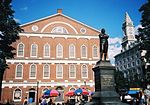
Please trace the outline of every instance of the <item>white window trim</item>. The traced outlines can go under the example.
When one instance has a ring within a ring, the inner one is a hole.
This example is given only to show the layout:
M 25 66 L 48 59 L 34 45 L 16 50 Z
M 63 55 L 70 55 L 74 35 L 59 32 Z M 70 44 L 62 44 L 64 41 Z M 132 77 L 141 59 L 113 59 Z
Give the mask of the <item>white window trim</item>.
M 76 77 L 76 65 L 72 64 L 70 65 L 69 66 L 69 78 L 75 79 Z M 70 74 L 70 66 L 73 65 L 75 69 L 75 77 L 71 77 Z
M 25 46 L 22 42 L 18 44 L 17 47 L 17 57 L 24 57 L 24 52 Z M 23 44 L 23 55 L 22 56 L 18 55 L 19 47 L 20 44 Z
M 44 49 L 43 54 L 44 58 L 50 58 L 50 53 L 51 49 L 50 51 L 50 45 L 48 43 L 44 45 Z M 45 46 L 48 45 L 49 47 L 49 56 L 46 56 L 45 53 Z
M 34 43 L 35 44 L 31 44 L 30 57 L 37 57 L 37 56 L 38 52 L 37 54 L 38 50 L 38 45 Z M 36 56 L 32 56 L 32 45 L 36 45 Z
M 81 67 L 81 74 L 82 78 L 88 78 L 88 66 L 85 64 L 84 63 Z M 82 70 L 84 69 L 82 69 L 84 65 L 86 66 L 87 70 L 87 77 L 83 77 Z
M 86 33 L 86 30 L 85 28 L 81 28 L 80 31 L 83 35 L 84 34 Z M 85 32 L 82 32 L 82 29 L 85 30 Z
M 37 73 L 37 65 L 33 64 L 31 64 L 30 67 L 29 75 L 29 79 L 36 79 Z M 31 77 L 31 66 L 34 65 L 35 65 L 35 77 Z
M 95 44 L 92 48 L 92 55 L 93 59 L 98 59 L 99 58 L 98 55 L 99 52 L 98 51 L 99 51 L 97 46 Z M 97 47 L 97 53 L 97 57 L 94 57 L 94 47 Z
M 16 67 L 15 75 L 15 79 L 23 79 L 23 65 L 21 64 L 17 64 Z M 18 65 L 22 65 L 22 77 L 17 77 L 17 69 Z
M 81 58 L 88 58 L 87 57 L 87 46 L 83 45 L 80 47 L 81 51 Z M 82 52 L 82 47 L 85 46 L 86 50 L 86 55 L 85 53 L 86 56 L 84 57 L 83 57 Z
M 56 58 L 63 58 L 63 46 L 59 43 L 56 47 Z M 62 52 L 61 56 L 58 56 L 58 46 L 60 46 L 62 50 Z
M 13 100 L 14 102 L 18 102 L 22 100 L 22 90 L 19 88 L 15 88 L 13 91 Z M 20 89 L 21 91 L 21 99 L 14 99 L 14 93 L 16 89 Z
M 71 91 L 71 89 L 77 90 L 76 89 L 76 88 L 72 86 L 72 87 L 69 88 L 69 91 Z
M 76 49 L 74 44 L 70 44 L 69 47 L 69 58 L 75 58 L 76 56 Z M 70 56 L 70 46 L 74 46 L 74 56 Z
M 49 79 L 50 77 L 50 66 L 48 64 L 46 64 L 45 64 L 44 66 L 43 64 L 43 79 Z M 44 71 L 45 69 L 44 68 L 45 66 L 46 65 L 48 65 L 49 69 L 49 72 L 48 77 L 44 77 Z
M 56 67 L 56 78 L 59 79 L 63 79 L 63 65 L 61 64 L 57 64 Z M 58 77 L 57 75 L 58 65 L 61 65 L 62 67 L 62 77 Z

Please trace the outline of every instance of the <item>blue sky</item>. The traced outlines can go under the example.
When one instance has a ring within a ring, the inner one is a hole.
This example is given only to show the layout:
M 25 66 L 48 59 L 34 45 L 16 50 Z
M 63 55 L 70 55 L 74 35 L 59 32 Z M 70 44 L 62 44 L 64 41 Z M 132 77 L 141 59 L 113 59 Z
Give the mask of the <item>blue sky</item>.
M 135 27 L 139 25 L 140 23 L 141 17 L 141 13 L 137 10 L 148 0 L 13 0 L 12 4 L 14 11 L 15 9 L 15 13 L 14 15 L 16 20 L 18 20 L 20 24 L 28 23 L 29 22 L 48 16 L 52 15 L 57 13 L 57 9 L 63 9 L 63 14 L 64 14 L 83 23 L 88 25 L 97 29 L 105 28 L 106 32 L 110 36 L 109 41 L 109 47 L 108 56 L 112 64 L 114 64 L 115 58 L 114 60 L 114 56 L 121 52 L 121 44 L 123 35 L 122 28 L 122 24 L 124 21 L 125 16 L 125 12 L 129 12 L 128 13 L 131 18 L 133 22 Z
M 141 14 L 138 10 L 141 6 L 142 4 L 146 2 L 146 0 L 13 0 L 12 4 L 14 11 L 15 9 L 15 13 L 14 15 L 17 20 L 22 24 L 33 21 L 34 20 L 42 18 L 56 13 L 57 9 L 61 8 L 62 10 L 63 8 L 63 14 L 75 19 L 88 25 L 97 29 L 105 28 L 107 33 L 111 36 L 109 37 L 122 37 L 123 35 L 121 27 L 124 20 L 124 18 L 125 12 L 129 12 L 128 13 L 133 21 L 134 21 L 134 25 L 136 26 L 140 24 Z

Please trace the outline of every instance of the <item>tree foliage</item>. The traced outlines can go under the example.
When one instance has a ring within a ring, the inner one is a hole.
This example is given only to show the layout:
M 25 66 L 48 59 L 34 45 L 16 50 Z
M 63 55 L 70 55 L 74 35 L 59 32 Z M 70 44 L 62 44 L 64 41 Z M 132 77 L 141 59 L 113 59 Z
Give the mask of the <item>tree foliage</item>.
M 138 10 L 141 12 L 142 16 L 142 17 L 141 21 L 140 21 L 143 28 L 139 28 L 139 35 L 141 35 L 141 40 L 145 40 L 150 39 L 150 0 L 148 0 L 148 2 L 141 6 L 142 7 Z
M 116 69 L 114 76 L 115 74 L 114 78 L 115 76 L 115 82 L 116 86 L 115 87 L 117 92 L 118 92 L 122 89 L 128 89 L 129 87 L 128 86 L 128 82 L 127 78 L 124 77 L 124 73 L 120 71 L 117 71 Z
M 13 53 L 13 49 L 14 50 L 16 49 L 12 47 L 11 44 L 17 40 L 18 39 L 19 39 L 18 33 L 22 31 L 22 30 L 19 25 L 19 23 L 17 23 L 14 19 L 14 11 L 12 10 L 11 1 L 13 0 L 0 0 L 0 58 L 3 60 L 0 62 L 6 63 L 5 60 L 6 59 L 13 58 L 15 53 Z M 7 66 L 6 64 L 2 65 L 6 67 L 2 67 L 4 70 Z
M 140 49 L 143 50 L 147 51 L 146 52 L 145 57 L 143 57 L 147 60 L 146 61 L 142 60 L 146 63 L 144 64 L 149 63 L 150 63 L 150 0 L 147 1 L 147 2 L 140 7 L 139 11 L 140 11 L 142 16 L 141 16 L 142 18 L 140 22 L 141 22 L 142 27 L 140 28 L 139 28 L 138 32 L 139 30 L 139 36 L 138 34 L 137 38 L 141 43 Z M 145 74 L 144 72 L 145 76 L 144 77 L 146 78 L 143 78 L 147 81 L 150 81 L 150 76 L 149 74 L 150 70 L 149 70 L 150 68 L 144 68 L 145 70 Z
M 6 62 L 6 58 L 7 59 L 13 58 L 15 53 L 14 52 L 15 48 L 13 46 L 12 48 L 12 43 L 19 39 L 18 33 L 22 31 L 22 30 L 19 25 L 20 24 L 16 22 L 14 18 L 14 9 L 13 11 L 12 6 L 11 4 L 12 0 L 0 0 L 0 95 L 1 93 L 1 88 L 3 76 L 4 72 L 8 66 Z
M 146 50 L 147 51 L 146 58 L 148 62 L 150 62 L 149 57 L 150 59 L 150 0 L 149 0 L 144 4 L 143 4 L 139 10 L 141 12 L 142 16 L 142 18 L 140 22 L 141 22 L 142 27 L 140 28 L 139 29 L 139 35 L 138 39 L 142 42 L 141 45 L 141 49 Z

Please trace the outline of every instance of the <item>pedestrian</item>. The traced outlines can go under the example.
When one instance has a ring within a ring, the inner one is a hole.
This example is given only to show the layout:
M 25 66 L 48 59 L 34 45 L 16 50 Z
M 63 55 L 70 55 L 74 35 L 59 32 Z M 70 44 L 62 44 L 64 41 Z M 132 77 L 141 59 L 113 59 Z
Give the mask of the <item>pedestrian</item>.
M 41 96 L 39 99 L 39 105 L 42 105 L 42 101 L 43 99 Z
M 48 100 L 48 105 L 52 105 L 53 103 L 51 97 L 49 101 Z
M 135 97 L 133 99 L 133 105 L 136 105 L 137 101 Z
M 150 98 L 148 96 L 148 98 L 147 101 L 148 99 L 147 104 L 150 105 Z
M 28 103 L 29 105 L 33 102 L 33 98 L 31 96 L 28 101 Z
M 144 105 L 145 100 L 145 96 L 143 92 L 140 100 L 140 105 Z
M 6 101 L 8 102 L 4 105 L 11 105 L 9 102 L 9 100 Z
M 43 98 L 42 103 L 41 105 L 47 105 L 47 103 L 46 98 Z
M 23 105 L 27 105 L 28 103 L 27 97 L 26 96 L 23 102 Z

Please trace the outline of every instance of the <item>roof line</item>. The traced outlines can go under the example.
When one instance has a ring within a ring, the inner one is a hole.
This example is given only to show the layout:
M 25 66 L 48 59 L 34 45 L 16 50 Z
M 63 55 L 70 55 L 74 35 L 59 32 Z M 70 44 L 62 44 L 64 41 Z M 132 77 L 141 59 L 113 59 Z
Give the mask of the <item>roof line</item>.
M 57 14 L 52 15 L 38 19 L 30 22 L 28 22 L 24 24 L 23 24 L 19 26 L 23 26 L 36 22 L 49 18 L 57 15 L 61 13 L 57 13 Z
M 57 13 L 53 15 L 52 15 L 42 18 L 29 22 L 21 25 L 19 26 L 23 26 L 36 22 L 46 19 L 52 17 L 59 15 L 61 15 L 72 20 L 77 22 L 83 25 L 96 31 L 100 32 L 100 30 L 94 28 L 81 22 L 74 19 L 61 13 Z

